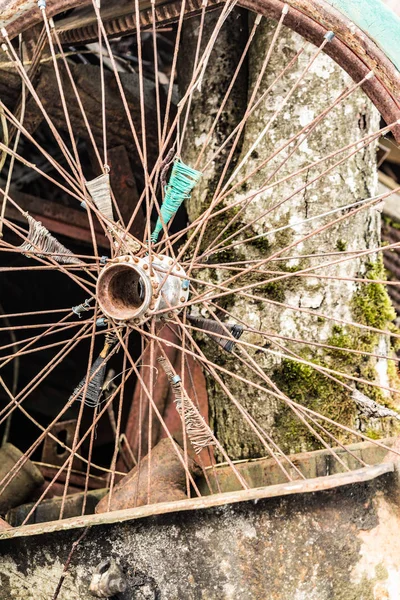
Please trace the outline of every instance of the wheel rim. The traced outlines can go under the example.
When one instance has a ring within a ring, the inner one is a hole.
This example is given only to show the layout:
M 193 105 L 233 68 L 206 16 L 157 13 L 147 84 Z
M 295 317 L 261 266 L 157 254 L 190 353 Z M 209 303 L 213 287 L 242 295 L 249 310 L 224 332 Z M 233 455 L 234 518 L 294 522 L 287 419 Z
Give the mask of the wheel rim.
M 83 319 L 80 330 L 58 344 L 67 344 L 18 394 L 9 392 L 10 401 L 1 412 L 3 420 L 33 394 L 37 381 L 41 381 L 85 335 L 90 340 L 86 375 L 57 415 L 56 421 L 79 399 L 77 426 L 71 445 L 73 458 L 76 455 L 82 460 L 82 449 L 85 439 L 90 447 L 84 459 L 89 468 L 86 473 L 86 490 L 91 466 L 95 426 L 108 409 L 99 402 L 102 387 L 97 381 L 118 351 L 123 357 L 120 365 L 122 378 L 115 391 L 105 400 L 110 407 L 114 397 L 118 399 L 115 442 L 110 467 L 101 469 L 108 473 L 111 490 L 114 489 L 125 385 L 129 375 L 134 374 L 142 391 L 141 412 L 146 401 L 150 415 L 153 411 L 171 440 L 171 433 L 151 395 L 156 384 L 157 357 L 170 383 L 187 440 L 184 434 L 184 452 L 181 456 L 174 442 L 173 446 L 186 473 L 186 485 L 198 491 L 192 472 L 187 469 L 187 446 L 191 440 L 196 452 L 215 446 L 215 454 L 228 463 L 243 488 L 249 487 L 216 435 L 202 419 L 194 398 L 185 390 L 185 379 L 191 390 L 195 392 L 193 382 L 187 381 L 185 361 L 196 359 L 212 376 L 289 480 L 302 475 L 271 435 L 230 391 L 222 375 L 227 375 L 263 395 L 268 385 L 268 395 L 285 403 L 323 446 L 329 446 L 332 456 L 345 468 L 347 467 L 331 447 L 333 442 L 343 446 L 326 424 L 332 425 L 330 418 L 289 398 L 256 362 L 251 352 L 265 352 L 334 379 L 350 392 L 355 403 L 369 401 L 361 397 L 356 400 L 349 382 L 396 393 L 397 389 L 388 384 L 377 384 L 360 376 L 350 375 L 331 366 L 320 365 L 275 342 L 289 337 L 278 330 L 271 338 L 271 332 L 255 329 L 250 323 L 217 302 L 227 296 L 238 295 L 253 302 L 266 299 L 257 293 L 257 287 L 273 285 L 282 280 L 315 274 L 315 268 L 309 266 L 288 272 L 264 269 L 268 261 L 278 260 L 284 253 L 325 229 L 344 221 L 343 211 L 350 211 L 351 216 L 376 205 L 386 194 L 350 202 L 301 221 L 274 227 L 268 233 L 271 236 L 303 225 L 309 221 L 334 216 L 324 224 L 274 252 L 267 259 L 249 258 L 242 267 L 241 260 L 214 263 L 209 259 L 217 254 L 265 237 L 256 227 L 261 217 L 241 223 L 239 217 L 262 191 L 265 192 L 288 180 L 288 176 L 272 180 L 287 163 L 287 156 L 262 185 L 232 203 L 222 203 L 228 196 L 256 177 L 277 155 L 287 149 L 296 152 L 319 124 L 344 100 L 375 78 L 365 73 L 361 83 L 348 86 L 318 114 L 284 142 L 273 154 L 248 171 L 251 157 L 271 129 L 270 120 L 236 164 L 232 158 L 243 129 L 270 88 L 261 86 L 262 77 L 254 83 L 253 98 L 247 106 L 248 114 L 228 136 L 234 145 L 223 143 L 208 155 L 208 145 L 217 126 L 210 129 L 210 139 L 202 139 L 197 159 L 189 167 L 182 162 L 185 135 L 188 135 L 189 110 L 195 103 L 195 90 L 200 88 L 210 53 L 206 50 L 202 56 L 199 45 L 196 59 L 200 60 L 172 115 L 173 77 L 167 91 L 164 115 L 160 108 L 160 98 L 157 98 L 157 143 L 162 150 L 154 164 L 150 164 L 149 123 L 146 123 L 141 45 L 138 46 L 139 73 L 140 127 L 134 124 L 113 55 L 108 56 L 110 72 L 115 76 L 134 145 L 143 167 L 141 200 L 147 215 L 142 240 L 128 233 L 130 223 L 123 224 L 116 197 L 114 198 L 109 187 L 105 84 L 101 84 L 104 148 L 93 145 L 104 173 L 87 182 L 56 57 L 57 50 L 69 77 L 65 54 L 43 10 L 47 38 L 65 119 L 64 133 L 62 135 L 49 115 L 49 108 L 41 110 L 42 98 L 24 74 L 18 54 L 10 42 L 6 39 L 5 52 L 42 112 L 45 121 L 60 149 L 63 162 L 52 158 L 51 154 L 29 134 L 7 106 L 2 107 L 10 128 L 18 126 L 15 151 L 2 144 L 2 149 L 22 161 L 76 201 L 82 201 L 88 217 L 88 228 L 95 241 L 93 255 L 72 253 L 34 219 L 30 217 L 28 233 L 5 216 L 3 227 L 23 244 L 9 243 L 6 238 L 2 248 L 37 260 L 45 267 L 58 270 L 75 283 L 87 297 L 83 302 L 72 307 L 77 322 L 67 324 L 67 327 L 79 325 L 86 312 L 94 310 L 89 318 Z M 174 233 L 170 227 L 180 204 L 189 201 L 200 177 L 222 152 L 225 163 L 208 210 Z M 193 333 L 197 331 L 242 362 L 252 376 L 234 372 L 209 359 Z M 305 62 L 305 67 L 278 106 L 275 119 L 306 77 L 321 52 L 333 42 L 329 32 Z M 58 179 L 30 163 L 17 152 L 20 134 L 52 165 Z M 139 369 L 128 346 L 129 333 L 137 331 L 147 341 L 149 364 Z M 388 330 L 370 323 L 358 323 L 342 317 L 312 313 L 345 325 L 388 336 Z M 62 472 L 66 472 L 60 518 L 64 516 L 64 504 L 74 464 L 68 457 L 50 482 L 49 490 Z M 206 230 L 219 214 L 229 214 L 228 221 L 214 236 L 213 246 L 204 246 Z M 166 193 L 174 192 L 171 214 L 163 213 L 157 187 L 170 173 Z M 346 160 L 378 138 L 378 134 L 365 134 L 346 146 Z M 341 165 L 343 148 L 297 169 L 299 174 L 332 159 Z M 98 220 L 104 238 L 109 239 L 109 256 L 103 258 L 98 250 L 94 222 Z M 53 424 L 36 424 L 42 432 L 26 452 L 25 460 L 34 453 Z M 352 278 L 357 285 L 384 285 L 375 272 Z M 347 351 L 388 361 L 398 360 L 391 355 L 345 347 Z M 78 436 L 85 408 L 94 409 L 93 419 L 85 434 Z M 260 342 L 245 341 L 241 334 L 255 334 L 275 344 L 275 350 L 265 349 Z M 181 354 L 181 373 L 178 374 L 166 351 L 168 346 Z M 271 41 L 271 54 L 264 59 L 267 65 L 287 14 L 281 11 L 280 22 Z M 104 346 L 96 360 L 95 343 L 101 326 L 105 325 Z M 212 279 L 205 281 L 195 273 L 214 269 L 219 273 L 213 284 Z M 6 487 L 21 467 L 24 461 L 18 461 L 14 470 L 4 475 L 2 485 Z M 326 264 L 320 263 L 319 270 L 343 261 L 334 257 L 343 251 L 338 248 Z M 177 330 L 167 345 L 160 332 L 160 326 L 167 331 Z M 158 239 L 150 215 L 156 212 L 161 224 Z M 148 418 L 148 447 L 151 459 L 152 419 Z M 175 159 L 175 168 L 181 169 L 180 181 L 167 167 Z M 363 248 L 356 255 L 374 254 L 383 248 Z M 48 336 L 57 324 L 51 322 L 40 325 Z M 11 196 L 4 203 L 25 214 Z M 100 79 L 105 82 L 105 59 L 100 59 Z M 317 180 L 331 172 L 336 165 L 331 165 L 316 177 Z M 269 299 L 269 304 L 288 308 L 288 303 Z M 396 128 L 394 121 L 378 133 L 384 134 Z M 299 306 L 299 313 L 311 314 L 313 307 Z M 274 211 L 291 198 L 286 196 L 274 205 Z M 260 278 L 250 283 L 244 278 L 248 273 Z M 188 185 L 188 172 L 200 174 Z M 335 427 L 349 433 L 349 426 L 339 423 Z M 148 477 L 147 501 L 151 502 L 150 477 Z M 172 71 L 177 67 L 176 53 L 172 55 Z M 71 316 L 67 308 L 59 326 Z M 133 221 L 140 208 L 135 208 L 128 221 Z M 396 418 L 396 410 L 389 408 L 388 417 Z M 177 38 L 183 22 L 183 13 L 177 26 Z M 139 446 L 138 463 L 146 452 Z M 11 359 L 7 353 L 2 359 L 5 366 Z M 288 67 L 274 77 L 280 81 Z M 302 57 L 302 48 L 295 55 L 293 61 Z M 107 50 L 110 42 L 101 34 Z M 43 501 L 48 490 L 42 493 L 38 502 Z M 353 434 L 364 440 L 362 431 Z M 13 319 L 13 313 L 6 313 L 5 318 Z M 30 517 L 34 508 L 29 511 L 24 522 Z M 340 281 L 340 276 L 326 276 Z M 197 307 L 197 314 L 187 309 Z M 225 270 L 229 277 L 221 280 Z M 324 341 L 321 345 L 336 347 Z M 347 384 L 339 380 L 347 376 Z

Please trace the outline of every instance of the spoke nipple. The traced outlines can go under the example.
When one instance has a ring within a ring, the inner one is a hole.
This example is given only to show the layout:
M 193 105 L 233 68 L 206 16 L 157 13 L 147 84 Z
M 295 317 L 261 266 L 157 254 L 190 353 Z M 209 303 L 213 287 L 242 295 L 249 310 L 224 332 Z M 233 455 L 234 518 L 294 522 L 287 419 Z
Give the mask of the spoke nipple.
M 99 261 L 101 265 L 105 265 L 109 259 L 107 256 L 103 255 L 102 257 L 101 255 L 100 261 Z
M 372 79 L 375 75 L 374 71 L 372 70 L 366 75 L 365 79 L 368 80 Z
M 39 9 L 41 10 L 45 10 L 46 8 L 46 0 L 38 0 L 37 4 Z
M 49 24 L 52 29 L 56 28 L 55 27 L 54 21 L 53 18 L 50 18 L 49 20 Z
M 4 42 L 1 46 L 1 47 L 4 52 L 7 52 L 7 46 Z
M 285 4 L 282 10 L 282 14 L 284 15 L 288 14 L 289 10 L 289 5 L 287 4 Z
M 96 319 L 96 326 L 100 328 L 102 327 L 106 327 L 107 323 L 105 318 L 103 317 Z
M 82 317 L 81 313 L 87 311 L 91 309 L 90 303 L 92 302 L 93 298 L 89 298 L 79 305 L 71 307 L 72 312 L 76 315 L 77 315 L 79 319 Z
M 325 39 L 329 42 L 330 42 L 334 39 L 335 35 L 336 34 L 332 31 L 328 31 L 324 36 L 324 40 Z
M 172 382 L 173 384 L 177 384 L 177 383 L 181 382 L 181 377 L 178 375 L 174 375 L 172 378 Z
M 183 280 L 182 285 L 182 289 L 186 291 L 187 290 L 189 289 L 189 280 L 185 279 L 187 280 Z
M 85 210 L 87 209 L 87 205 L 85 201 L 82 201 L 80 204 L 81 208 L 85 209 Z
M 8 38 L 8 34 L 6 29 L 3 26 L 0 31 L 2 36 L 5 38 Z

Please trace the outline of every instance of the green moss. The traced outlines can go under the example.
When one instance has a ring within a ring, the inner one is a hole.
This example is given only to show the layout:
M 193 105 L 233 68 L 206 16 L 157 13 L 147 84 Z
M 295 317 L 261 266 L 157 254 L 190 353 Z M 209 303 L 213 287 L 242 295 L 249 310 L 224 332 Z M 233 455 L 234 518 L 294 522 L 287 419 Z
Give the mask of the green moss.
M 381 562 L 380 564 L 376 565 L 375 568 L 376 578 L 379 580 L 387 580 L 389 576 L 387 569 Z
M 353 297 L 352 306 L 354 317 L 358 323 L 381 329 L 385 329 L 388 323 L 396 318 L 396 314 L 392 304 L 385 285 L 381 283 L 369 283 L 367 284 L 361 284 L 360 288 Z M 368 263 L 365 278 L 370 279 L 385 279 L 385 272 L 381 255 L 375 263 Z
M 400 230 L 400 223 L 394 220 L 388 216 L 386 215 L 382 215 L 382 219 L 384 224 L 398 230 Z
M 261 238 L 254 239 L 249 242 L 250 246 L 251 246 L 256 249 L 263 253 L 267 253 L 270 249 L 271 245 L 267 238 L 265 237 L 259 237 Z
M 365 431 L 365 435 L 369 438 L 373 440 L 376 440 L 381 438 L 382 436 L 374 429 L 370 427 L 367 427 Z
M 284 302 L 286 294 L 285 293 L 285 287 L 284 283 L 275 283 L 271 282 L 254 288 L 254 294 L 264 296 L 269 299 L 280 302 Z
M 400 352 L 400 337 L 397 337 L 391 336 L 391 344 L 393 349 L 396 353 Z M 400 334 L 400 329 L 393 323 L 389 323 L 387 328 L 389 331 L 397 336 Z
M 347 242 L 341 239 L 339 239 L 338 241 L 337 239 L 336 247 L 338 251 L 342 252 L 346 250 L 347 248 Z
M 274 378 L 280 389 L 293 400 L 334 420 L 346 425 L 352 424 L 355 416 L 355 406 L 346 389 L 338 383 L 328 378 L 311 366 L 285 359 L 274 373 Z M 276 418 L 276 425 L 280 434 L 279 444 L 288 452 L 299 449 L 312 450 L 320 448 L 321 444 L 309 429 L 293 412 L 290 408 L 284 408 Z M 337 437 L 338 432 L 336 427 L 324 422 L 323 426 Z M 302 353 L 302 357 L 310 360 L 310 352 L 305 349 Z M 320 360 L 314 358 L 311 362 L 317 365 L 321 364 Z M 344 436 L 341 439 L 345 441 L 351 441 Z
M 344 425 L 354 427 L 354 419 L 357 414 L 357 410 L 348 389 L 317 371 L 312 366 L 285 360 L 274 373 L 274 378 L 281 390 L 294 400 Z M 317 351 L 305 347 L 300 353 L 297 347 L 296 352 L 309 361 L 317 365 L 322 365 L 343 373 L 372 382 L 376 381 L 376 358 L 367 354 L 359 354 L 350 350 L 362 351 L 366 353 L 376 353 L 380 337 L 379 333 L 350 326 L 345 327 L 335 324 L 332 329 L 326 344 L 333 347 Z M 381 283 L 362 283 L 353 297 L 351 305 L 355 322 L 388 331 L 398 332 L 392 321 L 396 316 L 385 285 Z M 290 409 L 284 409 L 277 418 L 276 423 L 281 436 L 280 442 L 288 451 L 302 449 L 316 449 L 321 446 L 315 437 Z M 357 388 L 374 400 L 394 409 L 397 398 L 389 398 L 380 388 L 357 383 Z M 376 262 L 368 264 L 364 278 L 382 280 L 385 276 L 382 258 Z M 400 390 L 400 381 L 396 363 L 388 360 L 387 366 L 390 386 Z M 373 439 L 377 439 L 388 433 L 384 426 L 369 427 L 366 420 L 367 435 Z M 348 441 L 347 434 L 324 424 L 326 428 L 340 438 L 342 442 Z M 349 385 L 349 379 L 342 379 Z

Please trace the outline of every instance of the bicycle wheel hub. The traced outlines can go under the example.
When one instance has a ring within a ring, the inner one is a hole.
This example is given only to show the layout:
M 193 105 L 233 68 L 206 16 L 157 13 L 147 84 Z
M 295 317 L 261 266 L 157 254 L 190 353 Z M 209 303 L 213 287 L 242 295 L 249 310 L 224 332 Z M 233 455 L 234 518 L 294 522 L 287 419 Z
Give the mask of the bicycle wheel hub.
M 181 310 L 182 305 L 187 301 L 189 294 L 189 286 L 183 268 L 165 256 L 159 255 L 152 255 L 151 262 L 148 256 L 141 258 L 134 256 L 123 256 L 116 259 L 102 270 L 97 283 L 97 297 L 101 308 L 105 315 L 117 321 L 131 322 L 136 324 L 143 323 L 152 315 L 159 319 L 171 318 Z

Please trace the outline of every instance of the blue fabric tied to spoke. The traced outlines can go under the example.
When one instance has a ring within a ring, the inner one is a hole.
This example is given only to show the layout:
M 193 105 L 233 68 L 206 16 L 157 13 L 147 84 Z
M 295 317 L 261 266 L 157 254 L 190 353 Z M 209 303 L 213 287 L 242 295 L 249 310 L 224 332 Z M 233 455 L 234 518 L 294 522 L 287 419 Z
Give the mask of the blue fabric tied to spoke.
M 201 173 L 185 164 L 178 158 L 174 163 L 169 181 L 165 188 L 165 198 L 160 210 L 161 215 L 158 219 L 155 227 L 151 236 L 151 240 L 154 244 L 157 240 L 159 235 L 163 228 L 163 223 L 166 225 L 176 213 L 183 201 L 190 198 L 192 190 L 201 178 Z

